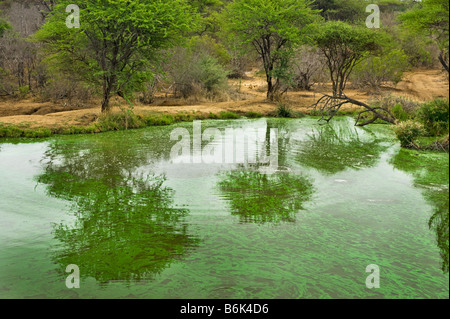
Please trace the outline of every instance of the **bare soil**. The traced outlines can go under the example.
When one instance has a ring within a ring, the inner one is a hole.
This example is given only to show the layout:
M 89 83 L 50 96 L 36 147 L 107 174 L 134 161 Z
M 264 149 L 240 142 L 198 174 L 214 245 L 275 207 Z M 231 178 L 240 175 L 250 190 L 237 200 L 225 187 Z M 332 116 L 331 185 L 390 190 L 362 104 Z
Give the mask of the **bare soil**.
M 276 110 L 277 105 L 266 101 L 265 89 L 266 85 L 264 79 L 256 76 L 255 71 L 247 73 L 247 80 L 230 80 L 230 85 L 238 89 L 241 100 L 230 99 L 224 102 L 211 102 L 191 103 L 178 99 L 167 98 L 162 94 L 158 96 L 156 102 L 151 105 L 134 105 L 134 113 L 167 113 L 171 114 L 200 112 L 206 114 L 213 113 L 217 114 L 224 111 L 234 112 L 240 114 L 244 114 L 251 111 L 260 113 L 268 116 Z M 96 120 L 100 114 L 100 101 L 92 101 L 91 107 L 87 106 L 82 108 L 71 105 L 67 102 L 59 104 L 49 102 L 43 103 L 35 102 L 31 99 L 18 101 L 10 100 L 0 101 L 0 125 L 5 124 L 32 127 L 62 127 L 76 125 L 88 125 Z M 418 70 L 413 72 L 406 73 L 403 81 L 399 83 L 394 87 L 383 87 L 380 92 L 367 92 L 360 90 L 350 89 L 345 92 L 350 97 L 365 102 L 369 102 L 382 94 L 392 94 L 406 97 L 421 102 L 437 98 L 449 98 L 449 83 L 446 75 L 440 70 Z M 289 104 L 294 111 L 309 112 L 312 104 L 321 97 L 321 93 L 330 93 L 329 85 L 315 86 L 313 91 L 288 92 L 285 96 L 285 103 Z M 112 102 L 115 110 L 119 110 L 120 107 L 127 107 L 127 103 L 117 96 Z M 347 106 L 343 110 L 352 109 L 352 106 Z

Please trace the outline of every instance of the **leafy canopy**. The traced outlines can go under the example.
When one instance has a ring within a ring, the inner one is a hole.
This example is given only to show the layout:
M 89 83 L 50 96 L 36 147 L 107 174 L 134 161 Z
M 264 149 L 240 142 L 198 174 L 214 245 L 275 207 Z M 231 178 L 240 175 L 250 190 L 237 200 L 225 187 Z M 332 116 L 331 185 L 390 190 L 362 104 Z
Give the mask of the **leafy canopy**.
M 226 22 L 225 28 L 229 31 L 235 34 L 244 42 L 250 43 L 255 40 L 269 36 L 277 36 L 287 40 L 293 45 L 301 42 L 303 36 L 307 33 L 304 27 L 313 22 L 316 11 L 310 8 L 312 1 L 306 0 L 234 0 L 224 11 Z
M 150 77 L 149 66 L 156 61 L 155 52 L 173 45 L 181 40 L 184 33 L 191 30 L 195 25 L 197 17 L 192 7 L 184 0 L 144 0 L 140 1 L 122 0 L 89 0 L 77 1 L 80 9 L 80 28 L 69 29 L 66 25 L 66 19 L 68 15 L 65 10 L 72 0 L 62 0 L 54 9 L 46 23 L 36 35 L 37 40 L 42 41 L 54 58 L 62 68 L 96 85 L 102 84 L 104 97 L 103 108 L 107 110 L 110 95 L 119 92 L 131 92 Z
M 307 35 L 312 23 L 318 20 L 318 11 L 311 8 L 312 1 L 306 0 L 235 0 L 226 7 L 223 13 L 224 30 L 233 38 L 244 47 L 253 47 L 262 59 L 267 79 L 268 87 L 267 98 L 272 101 L 277 97 L 281 84 L 280 80 L 288 77 L 288 61 L 292 52 L 292 48 L 301 44 L 306 41 Z
M 431 32 L 438 40 L 440 47 L 444 48 L 449 46 L 449 0 L 422 0 L 422 2 L 414 9 L 401 15 L 400 19 L 405 25 L 407 27 L 413 30 Z

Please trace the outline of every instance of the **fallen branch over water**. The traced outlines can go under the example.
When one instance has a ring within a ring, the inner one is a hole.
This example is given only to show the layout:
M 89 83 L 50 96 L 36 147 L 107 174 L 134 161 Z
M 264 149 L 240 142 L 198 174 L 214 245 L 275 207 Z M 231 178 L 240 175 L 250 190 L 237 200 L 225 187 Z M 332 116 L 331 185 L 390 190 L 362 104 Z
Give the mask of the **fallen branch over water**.
M 360 101 L 348 97 L 344 94 L 342 97 L 324 94 L 316 103 L 311 106 L 320 111 L 322 115 L 321 119 L 329 123 L 339 111 L 342 106 L 346 104 L 351 104 L 363 107 L 366 109 L 359 113 L 355 125 L 360 127 L 368 125 L 374 123 L 378 119 L 385 121 L 392 124 L 397 124 L 397 121 L 395 117 L 388 109 L 381 107 L 372 107 Z M 367 113 L 370 112 L 374 115 L 370 120 L 360 123 L 363 114 Z

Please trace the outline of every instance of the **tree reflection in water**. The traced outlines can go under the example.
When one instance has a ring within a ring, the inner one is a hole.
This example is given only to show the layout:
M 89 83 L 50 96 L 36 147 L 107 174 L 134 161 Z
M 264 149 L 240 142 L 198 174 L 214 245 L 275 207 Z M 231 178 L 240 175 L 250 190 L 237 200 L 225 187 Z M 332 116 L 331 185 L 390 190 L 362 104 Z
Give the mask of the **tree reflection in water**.
M 309 135 L 307 140 L 299 143 L 298 150 L 297 161 L 301 164 L 315 169 L 327 175 L 332 175 L 348 169 L 358 169 L 372 167 L 378 162 L 380 155 L 387 147 L 384 145 L 367 131 L 363 129 L 351 126 L 347 121 L 341 120 L 337 120 L 331 124 L 325 125 L 315 130 Z
M 445 273 L 449 273 L 449 177 L 449 167 L 448 156 L 443 159 L 443 154 L 428 152 L 423 152 L 419 153 L 409 150 L 402 149 L 392 160 L 394 167 L 410 174 L 414 177 L 414 185 L 423 190 L 423 195 L 429 204 L 433 206 L 433 212 L 429 222 L 430 229 L 434 231 L 437 245 L 439 249 L 442 261 L 441 269 Z
M 198 244 L 198 240 L 189 234 L 187 225 L 182 220 L 188 214 L 188 210 L 173 207 L 173 190 L 163 186 L 164 177 L 146 177 L 133 175 L 133 168 L 144 164 L 146 159 L 138 153 L 107 143 L 91 149 L 78 150 L 76 145 L 70 146 L 56 143 L 51 145 L 47 153 L 44 173 L 37 177 L 37 181 L 47 185 L 48 195 L 72 201 L 71 212 L 76 217 L 73 224 L 62 223 L 54 225 L 54 236 L 61 243 L 54 249 L 54 261 L 59 264 L 61 273 L 65 273 L 65 267 L 70 264 L 79 265 L 81 277 L 92 277 L 103 283 L 114 281 L 135 281 L 151 279 Z
M 222 174 L 222 178 L 219 182 L 219 188 L 224 196 L 230 203 L 231 214 L 239 216 L 241 223 L 258 223 L 260 224 L 272 222 L 294 222 L 296 213 L 303 208 L 304 203 L 309 200 L 312 194 L 313 185 L 309 179 L 303 176 L 295 175 L 284 172 L 279 172 L 272 174 L 263 174 L 258 171 L 240 170 L 227 172 Z

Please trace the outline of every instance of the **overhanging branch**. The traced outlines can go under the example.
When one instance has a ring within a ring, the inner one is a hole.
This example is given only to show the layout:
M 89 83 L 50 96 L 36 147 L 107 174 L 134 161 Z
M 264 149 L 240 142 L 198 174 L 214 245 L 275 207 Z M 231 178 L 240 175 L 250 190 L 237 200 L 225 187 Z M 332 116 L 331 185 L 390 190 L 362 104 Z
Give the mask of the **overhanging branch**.
M 341 96 L 335 96 L 324 94 L 316 103 L 311 106 L 316 110 L 319 110 L 322 116 L 320 121 L 324 120 L 328 123 L 334 118 L 342 106 L 346 104 L 351 104 L 363 107 L 365 109 L 359 113 L 356 122 L 355 126 L 365 126 L 373 123 L 378 119 L 385 121 L 392 124 L 397 124 L 397 121 L 395 117 L 388 109 L 381 107 L 372 107 L 360 101 L 347 97 L 345 94 Z M 371 112 L 373 115 L 372 119 L 366 121 L 361 123 L 362 115 Z

